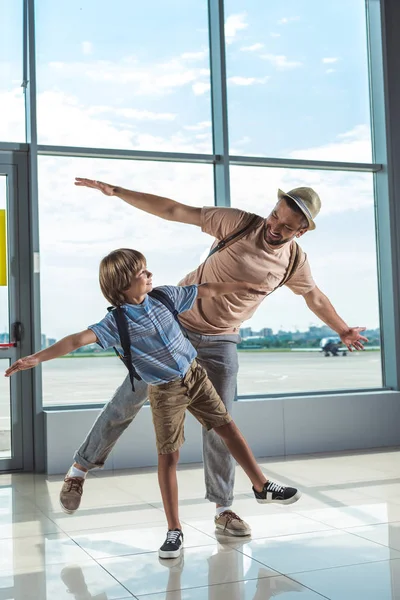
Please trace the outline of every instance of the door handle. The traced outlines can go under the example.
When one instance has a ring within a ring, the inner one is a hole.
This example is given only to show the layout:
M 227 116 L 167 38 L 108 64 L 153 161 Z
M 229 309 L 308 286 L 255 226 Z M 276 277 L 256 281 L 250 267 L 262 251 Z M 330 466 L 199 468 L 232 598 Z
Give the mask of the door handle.
M 11 341 L 8 343 L 0 343 L 0 350 L 3 349 L 7 349 L 15 347 L 17 347 L 18 343 L 21 342 L 23 335 L 23 326 L 21 322 L 17 321 L 12 324 L 11 329 Z
M 12 339 L 15 346 L 16 346 L 18 342 L 21 342 L 23 335 L 24 331 L 23 330 L 23 326 L 21 322 L 17 321 L 12 324 L 11 331 L 11 339 Z

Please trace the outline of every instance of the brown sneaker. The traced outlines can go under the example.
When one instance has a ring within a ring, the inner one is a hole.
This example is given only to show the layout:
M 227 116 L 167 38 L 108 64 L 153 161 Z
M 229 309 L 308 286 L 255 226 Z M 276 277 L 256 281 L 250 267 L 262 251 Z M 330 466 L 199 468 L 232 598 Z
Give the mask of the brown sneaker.
M 72 514 L 79 508 L 83 491 L 83 485 L 85 481 L 85 478 L 79 477 L 69 477 L 67 474 L 64 480 L 64 483 L 61 490 L 59 498 L 61 507 L 64 512 L 68 514 Z
M 247 536 L 251 535 L 251 530 L 250 526 L 231 510 L 226 510 L 214 519 L 216 528 L 224 532 L 234 536 Z

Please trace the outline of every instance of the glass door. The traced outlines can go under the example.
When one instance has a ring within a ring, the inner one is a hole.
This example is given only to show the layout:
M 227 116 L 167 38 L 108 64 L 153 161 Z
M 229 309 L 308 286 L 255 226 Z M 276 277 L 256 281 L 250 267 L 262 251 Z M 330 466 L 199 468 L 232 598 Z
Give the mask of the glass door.
M 22 335 L 22 327 L 19 322 L 19 296 L 18 292 L 19 276 L 19 262 L 17 248 L 17 218 L 18 204 L 16 178 L 17 170 L 16 166 L 8 165 L 2 165 L 0 159 L 0 471 L 19 469 L 23 469 L 22 438 L 22 405 L 20 376 L 15 376 L 10 379 L 4 377 L 4 373 L 10 364 L 19 358 L 19 345 Z

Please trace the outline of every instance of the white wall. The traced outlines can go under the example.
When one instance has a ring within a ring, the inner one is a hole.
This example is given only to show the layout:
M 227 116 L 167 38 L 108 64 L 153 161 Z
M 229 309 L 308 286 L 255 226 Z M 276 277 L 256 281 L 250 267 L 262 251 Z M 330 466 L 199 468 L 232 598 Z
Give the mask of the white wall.
M 385 391 L 381 392 L 332 395 L 238 402 L 234 403 L 233 417 L 248 441 L 257 457 L 276 456 L 400 445 L 400 392 Z M 79 447 L 100 411 L 99 409 L 76 410 L 46 411 L 47 473 L 52 474 L 64 473 L 70 466 L 75 449 Z M 157 459 L 150 408 L 146 405 L 121 437 L 110 455 L 105 468 L 117 469 L 152 466 L 156 465 Z M 181 463 L 198 462 L 202 460 L 200 425 L 188 414 L 186 420 L 185 436 L 186 440 L 181 455 Z

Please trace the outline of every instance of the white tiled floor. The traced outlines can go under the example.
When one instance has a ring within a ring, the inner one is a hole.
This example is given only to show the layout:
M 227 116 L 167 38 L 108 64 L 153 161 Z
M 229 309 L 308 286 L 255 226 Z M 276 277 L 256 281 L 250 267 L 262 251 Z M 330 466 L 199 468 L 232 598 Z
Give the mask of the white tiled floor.
M 62 478 L 17 474 L 0 475 L 0 600 L 124 600 L 135 598 L 142 600 L 267 600 L 278 596 L 282 599 L 316 600 L 323 598 L 338 600 L 400 600 L 400 504 L 399 449 L 355 453 L 315 455 L 261 461 L 264 472 L 273 479 L 299 487 L 304 495 L 297 504 L 286 507 L 258 505 L 254 500 L 244 474 L 238 469 L 234 510 L 249 522 L 253 531 L 252 538 L 232 538 L 217 534 L 213 526 L 213 506 L 204 500 L 202 465 L 183 466 L 179 472 L 181 511 L 185 535 L 185 549 L 182 559 L 160 562 L 157 551 L 165 536 L 166 529 L 155 470 L 145 470 L 92 473 L 86 483 L 81 509 L 73 516 L 66 515 L 59 509 L 58 496 Z

